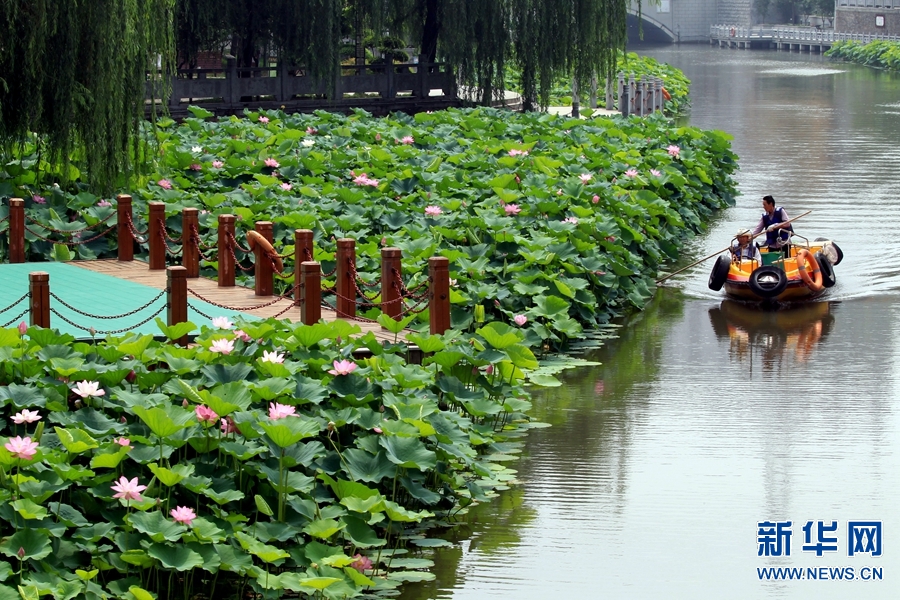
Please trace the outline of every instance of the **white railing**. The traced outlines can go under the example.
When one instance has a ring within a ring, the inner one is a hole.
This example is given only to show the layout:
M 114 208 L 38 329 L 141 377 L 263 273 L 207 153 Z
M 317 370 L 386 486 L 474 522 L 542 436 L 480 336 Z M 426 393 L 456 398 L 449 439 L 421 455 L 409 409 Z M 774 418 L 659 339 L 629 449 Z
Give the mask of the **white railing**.
M 783 27 L 765 28 L 760 27 L 752 28 L 729 25 L 711 25 L 710 30 L 710 38 L 715 39 L 722 39 L 733 38 L 745 40 L 750 38 L 757 39 L 768 39 L 781 42 L 799 42 L 832 44 L 837 41 L 855 41 L 863 43 L 867 43 L 878 40 L 885 41 L 900 42 L 900 36 L 870 34 L 844 33 L 812 28 Z

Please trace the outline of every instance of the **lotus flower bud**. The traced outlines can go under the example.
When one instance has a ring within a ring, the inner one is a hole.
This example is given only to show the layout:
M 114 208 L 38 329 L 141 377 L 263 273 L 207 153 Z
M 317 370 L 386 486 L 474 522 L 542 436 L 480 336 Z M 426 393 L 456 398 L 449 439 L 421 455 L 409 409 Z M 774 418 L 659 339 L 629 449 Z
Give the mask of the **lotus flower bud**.
M 189 403 L 187 399 L 183 399 L 182 405 L 184 409 L 189 407 Z
M 22 560 L 25 558 L 26 553 L 24 547 L 20 547 L 16 553 L 19 559 Z
M 26 334 L 28 327 L 24 320 L 19 323 L 18 328 L 18 332 L 23 336 Z
M 485 311 L 484 306 L 479 304 L 475 306 L 474 318 L 477 323 L 483 323 L 485 320 Z
M 126 380 L 129 384 L 133 384 L 136 380 L 136 374 L 134 370 L 133 369 L 128 372 L 125 378 Z

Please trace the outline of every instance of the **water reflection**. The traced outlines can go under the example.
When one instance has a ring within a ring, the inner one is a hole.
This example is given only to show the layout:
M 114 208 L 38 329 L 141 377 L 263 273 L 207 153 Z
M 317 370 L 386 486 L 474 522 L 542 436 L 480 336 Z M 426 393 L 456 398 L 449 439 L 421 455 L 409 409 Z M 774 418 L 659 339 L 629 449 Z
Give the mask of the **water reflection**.
M 742 363 L 751 370 L 757 367 L 767 371 L 778 370 L 784 361 L 807 363 L 818 343 L 831 331 L 834 319 L 829 302 L 816 302 L 793 307 L 772 309 L 725 299 L 720 305 L 709 310 L 709 318 L 717 338 L 730 341 L 729 354 L 734 361 Z

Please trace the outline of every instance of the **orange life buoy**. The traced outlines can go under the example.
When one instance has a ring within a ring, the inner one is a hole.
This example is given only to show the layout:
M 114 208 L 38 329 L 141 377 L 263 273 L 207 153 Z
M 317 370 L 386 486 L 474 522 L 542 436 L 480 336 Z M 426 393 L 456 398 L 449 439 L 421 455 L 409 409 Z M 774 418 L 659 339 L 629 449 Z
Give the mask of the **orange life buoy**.
M 730 35 L 731 37 L 735 37 L 735 32 L 736 34 L 735 28 L 732 27 L 730 30 Z
M 272 245 L 263 235 L 256 231 L 251 230 L 247 232 L 247 236 L 250 249 L 254 251 L 258 248 L 261 250 L 261 254 L 264 254 L 270 257 L 273 263 L 275 270 L 280 273 L 283 271 L 283 262 L 274 249 Z
M 798 251 L 796 259 L 800 276 L 802 280 L 812 292 L 817 292 L 823 290 L 823 281 L 820 268 L 814 256 L 807 249 L 802 249 Z M 808 273 L 806 267 L 807 262 L 812 269 L 812 278 Z
M 667 101 L 671 100 L 671 94 L 667 91 L 665 87 L 662 87 L 662 90 L 661 90 L 664 97 Z

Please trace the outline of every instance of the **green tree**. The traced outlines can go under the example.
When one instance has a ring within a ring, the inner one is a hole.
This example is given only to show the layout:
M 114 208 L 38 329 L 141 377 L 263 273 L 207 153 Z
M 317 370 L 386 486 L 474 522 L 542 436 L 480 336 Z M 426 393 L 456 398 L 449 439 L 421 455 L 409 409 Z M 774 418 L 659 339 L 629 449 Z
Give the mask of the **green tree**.
M 121 174 L 129 171 L 141 155 L 140 126 L 144 113 L 148 69 L 170 66 L 174 51 L 172 28 L 174 0 L 0 0 L 0 31 L 4 40 L 0 48 L 0 149 L 10 156 L 16 147 L 34 135 L 43 159 L 65 176 L 69 162 L 75 155 L 82 161 L 91 182 L 101 189 L 110 190 Z

